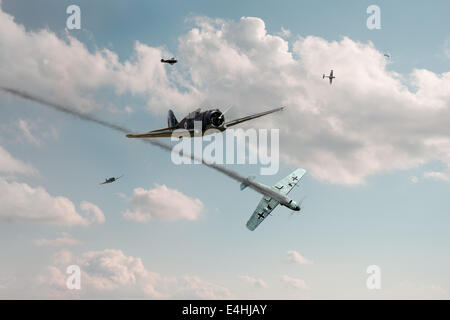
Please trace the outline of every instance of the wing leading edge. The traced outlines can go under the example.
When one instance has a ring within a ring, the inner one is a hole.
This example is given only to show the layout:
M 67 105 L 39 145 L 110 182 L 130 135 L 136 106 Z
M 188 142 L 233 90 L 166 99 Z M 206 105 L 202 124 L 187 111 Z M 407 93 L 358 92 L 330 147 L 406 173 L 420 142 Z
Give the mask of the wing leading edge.
M 264 116 L 275 112 L 281 111 L 285 108 L 283 107 L 279 107 L 281 108 L 278 108 L 260 113 L 248 116 L 230 121 L 225 123 L 225 127 L 229 127 L 247 121 Z

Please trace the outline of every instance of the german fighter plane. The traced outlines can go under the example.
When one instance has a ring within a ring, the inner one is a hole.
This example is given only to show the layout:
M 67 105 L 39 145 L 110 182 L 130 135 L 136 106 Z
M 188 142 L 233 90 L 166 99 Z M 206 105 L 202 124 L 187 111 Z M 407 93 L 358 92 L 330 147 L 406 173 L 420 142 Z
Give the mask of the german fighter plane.
M 326 76 L 328 75 L 323 74 L 323 79 L 325 78 L 329 78 L 330 85 L 332 84 L 332 80 L 337 77 L 333 76 L 333 70 L 331 70 L 330 75 Z
M 116 178 L 114 177 L 109 178 L 105 179 L 105 181 L 99 184 L 103 185 L 101 184 L 107 184 L 112 183 L 118 180 L 122 177 L 123 177 L 123 175 L 121 176 Z
M 161 63 L 167 63 L 171 65 L 172 65 L 178 62 L 175 58 L 171 57 L 173 58 L 169 59 L 165 60 L 166 59 L 161 59 Z
M 276 207 L 280 204 L 292 210 L 297 211 L 301 211 L 300 205 L 288 197 L 287 195 L 297 184 L 306 172 L 303 168 L 298 168 L 290 174 L 271 187 L 254 181 L 254 177 L 248 177 L 247 180 L 251 182 L 251 188 L 263 194 L 263 198 L 261 200 L 246 225 L 248 229 L 252 231 L 256 229 L 262 221 L 266 219 Z M 245 181 L 241 183 L 241 190 L 245 189 L 249 185 Z
M 218 109 L 207 110 L 202 112 L 201 109 L 197 109 L 178 122 L 172 110 L 168 110 L 168 127 L 166 128 L 155 130 L 141 134 L 128 134 L 127 138 L 148 138 L 167 137 L 171 137 L 175 130 L 182 129 L 189 131 L 191 137 L 193 137 L 195 132 L 194 123 L 197 122 L 201 122 L 202 136 L 209 129 L 216 129 L 220 131 L 225 131 L 227 128 L 243 122 L 267 115 L 284 109 L 284 107 L 279 108 L 255 114 L 241 118 L 229 121 L 225 121 L 224 113 L 223 113 Z

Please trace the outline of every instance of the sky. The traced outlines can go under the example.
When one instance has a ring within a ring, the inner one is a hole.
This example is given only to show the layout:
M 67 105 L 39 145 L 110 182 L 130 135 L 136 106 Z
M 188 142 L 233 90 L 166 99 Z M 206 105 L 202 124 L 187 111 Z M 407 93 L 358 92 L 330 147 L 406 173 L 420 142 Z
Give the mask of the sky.
M 244 129 L 279 129 L 280 168 L 274 175 L 260 175 L 261 164 L 226 164 L 227 168 L 271 186 L 298 167 L 308 170 L 299 186 L 289 194 L 297 203 L 304 198 L 299 214 L 280 206 L 252 233 L 245 225 L 262 196 L 250 189 L 240 191 L 239 183 L 203 165 L 175 165 L 165 151 L 119 133 L 2 92 L 0 100 L 0 298 L 111 299 L 449 299 L 450 286 L 449 225 L 450 139 L 448 125 L 450 114 L 450 23 L 446 17 L 450 3 L 436 0 L 432 6 L 420 1 L 243 1 L 236 3 L 213 1 L 49 1 L 0 0 L 0 86 L 19 89 L 140 132 L 165 127 L 168 108 L 173 110 L 179 120 L 195 108 L 227 110 L 229 120 L 285 105 L 285 111 L 240 125 Z M 81 30 L 67 30 L 67 6 L 77 4 L 81 11 Z M 66 285 L 68 265 L 81 267 L 81 290 L 69 290 Z M 367 8 L 375 3 L 380 9 L 380 30 L 367 28 Z M 379 266 L 382 288 L 369 290 L 367 267 Z M 107 177 L 124 175 L 119 181 L 108 185 L 98 185 Z M 321 77 L 332 68 L 336 77 L 331 85 Z M 172 66 L 159 63 L 161 58 L 176 57 L 179 62 Z

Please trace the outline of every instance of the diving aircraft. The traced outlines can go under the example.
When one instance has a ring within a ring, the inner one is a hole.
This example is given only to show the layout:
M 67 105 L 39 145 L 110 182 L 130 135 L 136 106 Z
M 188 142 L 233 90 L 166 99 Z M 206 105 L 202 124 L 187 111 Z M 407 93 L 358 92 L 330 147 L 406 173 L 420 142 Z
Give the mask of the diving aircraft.
M 250 120 L 283 110 L 284 106 L 279 108 L 259 113 L 226 122 L 225 119 L 224 114 L 218 109 L 207 110 L 202 112 L 201 109 L 197 109 L 178 122 L 172 110 L 168 110 L 168 127 L 166 128 L 155 130 L 141 134 L 127 134 L 127 138 L 148 138 L 167 137 L 171 137 L 175 130 L 179 129 L 183 129 L 188 131 L 191 137 L 193 137 L 195 133 L 194 122 L 201 122 L 202 137 L 208 129 L 216 129 L 220 131 L 224 131 L 229 127 Z
M 300 167 L 271 187 L 254 181 L 255 177 L 248 177 L 247 180 L 251 182 L 247 185 L 246 181 L 242 182 L 240 187 L 242 191 L 248 186 L 249 186 L 256 191 L 263 194 L 263 196 L 255 210 L 246 225 L 249 230 L 254 231 L 259 225 L 263 221 L 267 218 L 276 207 L 280 204 L 292 210 L 297 211 L 301 211 L 300 205 L 288 197 L 287 195 L 297 184 L 307 171 Z
M 332 80 L 337 77 L 333 76 L 333 71 L 332 69 L 329 76 L 325 76 L 327 75 L 323 74 L 323 79 L 327 77 L 328 78 L 329 78 L 330 85 L 332 84 Z
M 171 65 L 172 65 L 178 62 L 175 58 L 171 57 L 173 58 L 169 59 L 165 60 L 166 59 L 161 59 L 161 63 L 167 63 Z
M 103 185 L 101 184 L 107 184 L 112 183 L 118 180 L 122 177 L 124 176 L 122 174 L 121 176 L 116 178 L 114 177 L 109 178 L 105 179 L 105 181 L 99 184 Z

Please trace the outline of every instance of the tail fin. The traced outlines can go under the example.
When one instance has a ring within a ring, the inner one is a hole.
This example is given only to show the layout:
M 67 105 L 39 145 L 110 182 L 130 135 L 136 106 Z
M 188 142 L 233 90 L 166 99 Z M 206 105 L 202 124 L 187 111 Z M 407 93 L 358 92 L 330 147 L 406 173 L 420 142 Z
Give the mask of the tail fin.
M 248 185 L 244 182 L 242 184 L 241 182 L 240 189 L 241 191 L 245 189 Z M 247 179 L 247 180 L 252 181 L 256 179 L 256 177 L 254 176 L 249 176 Z
M 168 113 L 168 126 L 169 128 L 174 127 L 179 124 L 178 123 L 178 122 L 172 110 L 169 110 Z

